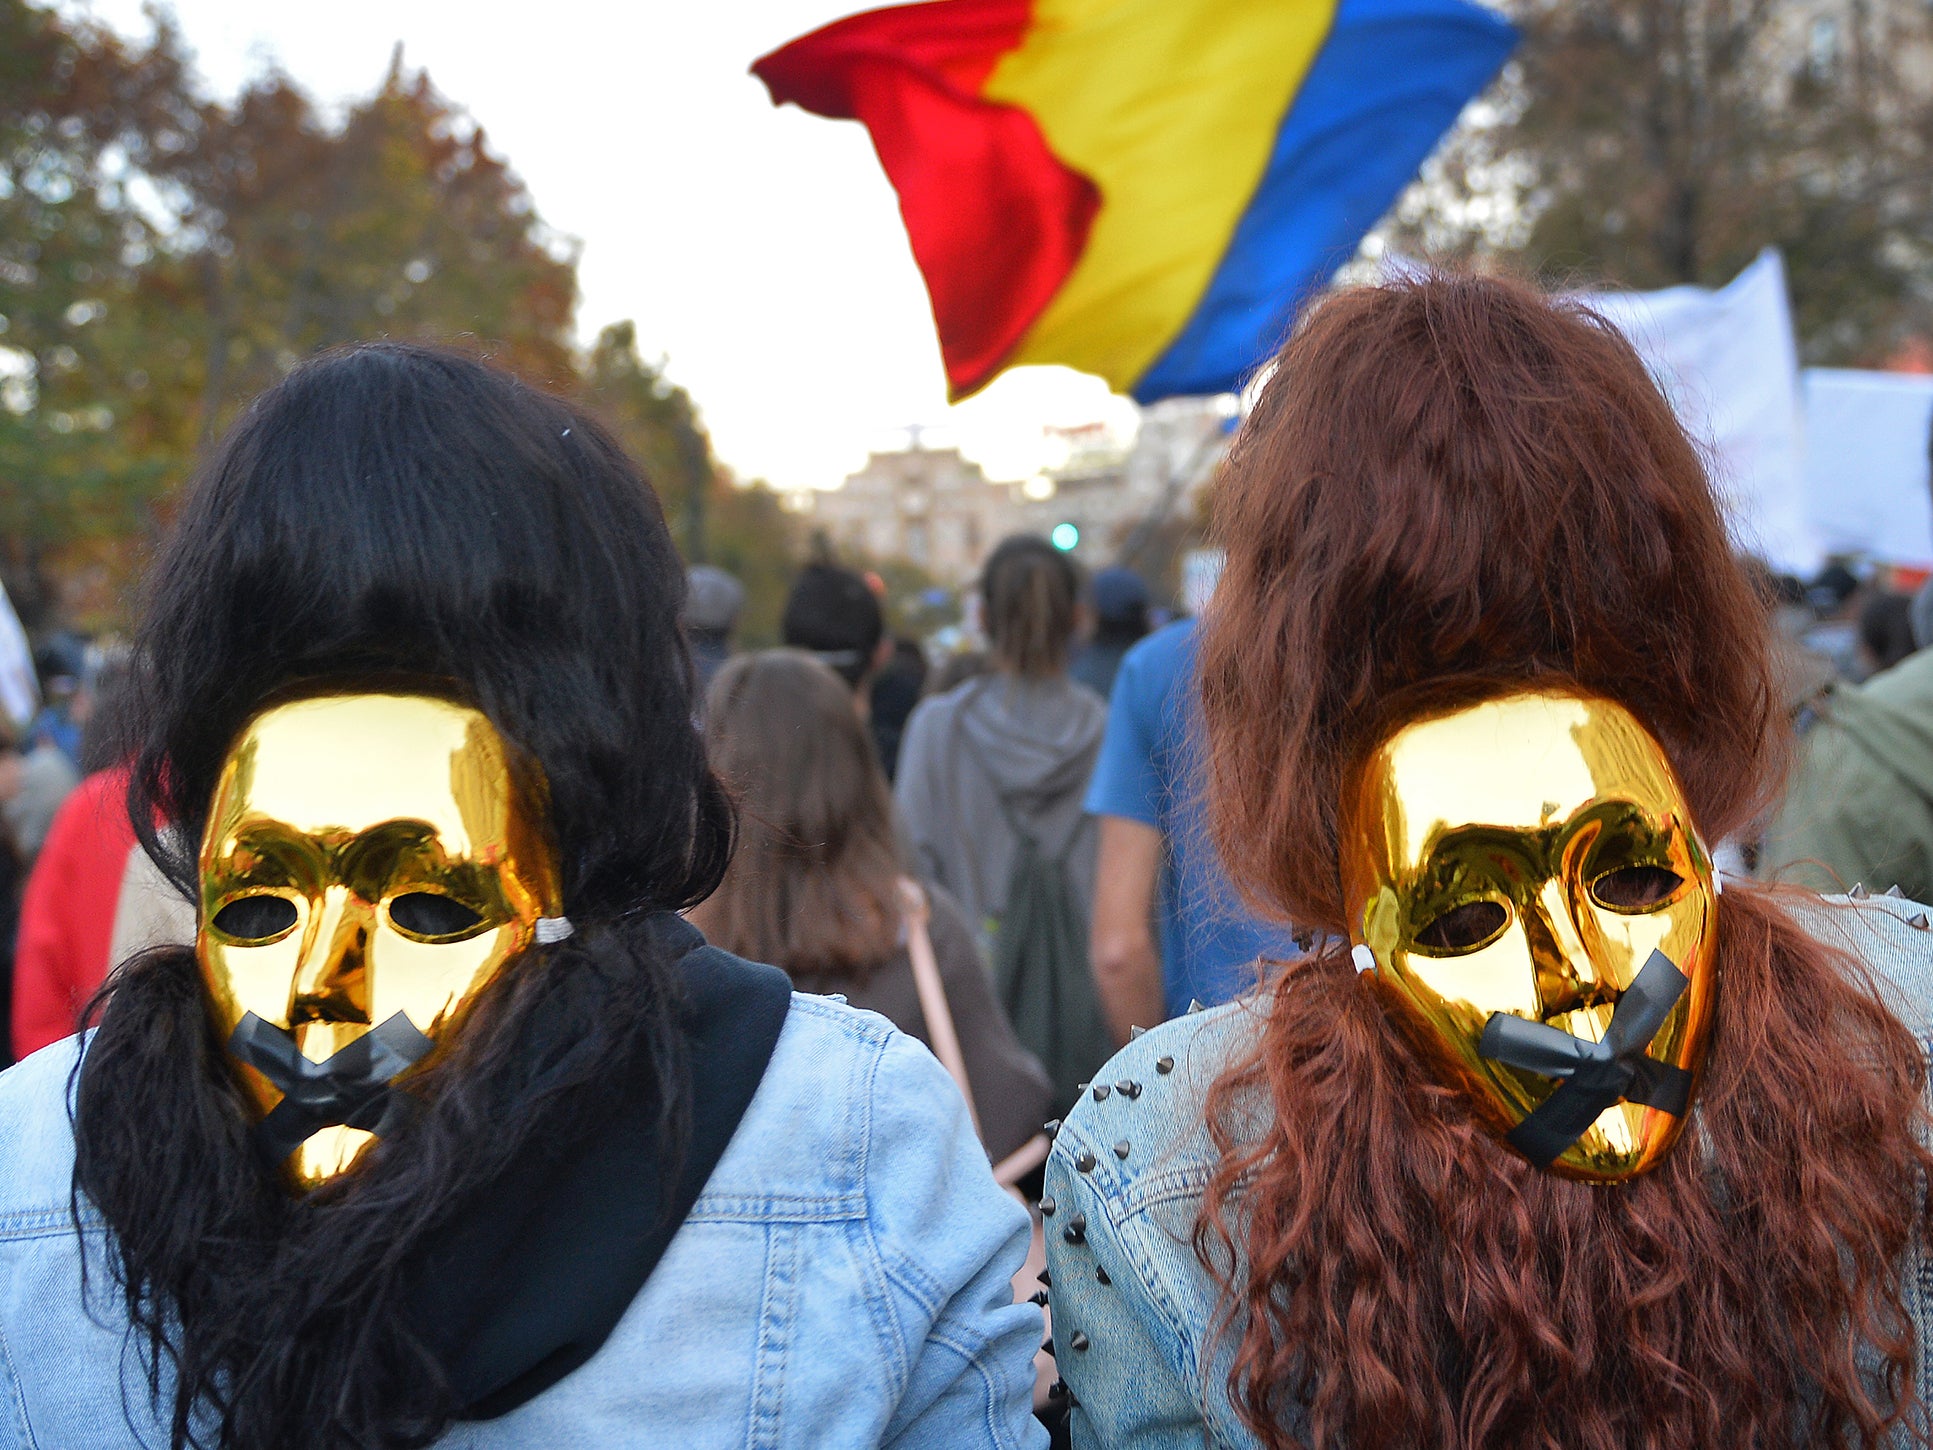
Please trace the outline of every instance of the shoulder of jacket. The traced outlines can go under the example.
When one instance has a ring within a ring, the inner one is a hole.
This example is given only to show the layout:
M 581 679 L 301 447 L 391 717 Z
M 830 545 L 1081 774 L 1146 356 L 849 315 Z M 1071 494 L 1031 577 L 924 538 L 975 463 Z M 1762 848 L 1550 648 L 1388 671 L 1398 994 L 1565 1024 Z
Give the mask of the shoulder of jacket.
M 1220 1159 L 1207 1130 L 1206 1102 L 1214 1083 L 1252 1048 L 1265 1021 L 1266 996 L 1254 996 L 1171 1020 L 1135 1038 L 1104 1064 L 1056 1134 L 1052 1164 L 1111 1202 L 1116 1219 L 1166 1199 L 1196 1196 Z
M 800 1053 L 845 1052 L 877 1056 L 898 1031 L 891 1021 L 877 1012 L 852 1006 L 837 994 L 819 995 L 795 991 L 772 1061 Z
M 701 1200 L 701 1209 L 728 1199 L 758 1214 L 782 1210 L 785 1204 L 816 1203 L 815 1213 L 831 1212 L 840 1203 L 855 1216 L 862 1213 L 868 1150 L 875 1120 L 892 1106 L 886 1100 L 918 1095 L 917 1064 L 927 1051 L 880 1014 L 852 1007 L 833 997 L 795 992 L 780 1036 L 757 1091 Z
M 1868 895 L 1856 899 L 1845 895 L 1810 896 L 1784 890 L 1773 899 L 1804 932 L 1825 946 L 1852 955 L 1870 971 L 1893 1013 L 1923 1042 L 1933 1042 L 1933 907 L 1902 896 Z
M 1855 698 L 1882 700 L 1891 703 L 1919 707 L 1933 704 L 1933 652 L 1917 651 L 1889 669 L 1876 674 L 1860 685 L 1842 687 L 1834 692 L 1834 699 L 1843 693 Z
M 6 1144 L 0 1175 L 0 1238 L 51 1214 L 66 1228 L 74 1158 L 71 1122 L 68 1111 L 68 1086 L 85 1038 L 69 1037 L 39 1050 L 0 1075 L 0 1141 Z

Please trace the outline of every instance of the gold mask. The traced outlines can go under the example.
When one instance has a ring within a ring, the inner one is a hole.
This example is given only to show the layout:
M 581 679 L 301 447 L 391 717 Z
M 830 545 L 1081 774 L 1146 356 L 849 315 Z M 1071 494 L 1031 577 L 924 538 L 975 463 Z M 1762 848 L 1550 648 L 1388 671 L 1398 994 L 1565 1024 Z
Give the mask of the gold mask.
M 538 776 L 527 766 L 517 767 L 496 728 L 477 710 L 424 694 L 368 693 L 310 697 L 271 707 L 247 724 L 223 763 L 200 853 L 201 906 L 196 948 L 213 1015 L 236 1060 L 236 1071 L 266 1119 L 281 1107 L 274 1153 L 296 1141 L 288 1168 L 299 1186 L 312 1187 L 347 1167 L 372 1137 L 353 1112 L 311 1132 L 300 1094 L 328 1077 L 323 1065 L 360 1061 L 368 1100 L 380 1106 L 390 1080 L 447 1035 L 502 965 L 539 936 L 539 920 L 559 917 L 558 873 Z
M 1420 718 L 1398 729 L 1353 773 L 1342 800 L 1341 868 L 1356 957 L 1440 1080 L 1468 1092 L 1483 1122 L 1532 1160 L 1560 1175 L 1600 1183 L 1620 1181 L 1653 1168 L 1678 1134 L 1710 1033 L 1717 882 L 1675 776 L 1659 745 L 1624 708 L 1605 700 L 1563 691 L 1532 691 Z M 1546 1130 L 1569 1108 L 1574 1123 L 1557 1138 Z

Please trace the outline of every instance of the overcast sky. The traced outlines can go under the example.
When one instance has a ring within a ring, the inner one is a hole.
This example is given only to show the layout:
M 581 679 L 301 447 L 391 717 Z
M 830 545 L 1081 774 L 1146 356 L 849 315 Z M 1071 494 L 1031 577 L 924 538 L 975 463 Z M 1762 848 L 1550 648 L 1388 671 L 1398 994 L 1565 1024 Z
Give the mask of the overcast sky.
M 447 0 L 171 0 L 182 30 L 212 91 L 225 97 L 269 65 L 278 63 L 324 103 L 344 103 L 375 89 L 399 40 L 408 66 L 426 68 L 441 91 L 471 112 L 524 179 L 548 225 L 581 241 L 579 335 L 586 342 L 607 322 L 634 318 L 646 358 L 660 356 L 700 405 L 721 457 L 743 477 L 763 477 L 782 487 L 829 486 L 859 465 L 868 449 L 903 445 L 905 424 L 938 425 L 997 477 L 1020 478 L 1040 466 L 1043 427 L 1101 420 L 1131 430 L 1134 410 L 1097 379 L 1058 368 L 1017 371 L 959 409 L 949 409 L 928 306 L 890 190 L 861 126 L 773 108 L 747 66 L 763 52 L 862 5 L 826 0 L 542 0 L 537 4 Z M 66 0 L 65 11 L 92 14 L 130 36 L 149 33 L 140 0 Z

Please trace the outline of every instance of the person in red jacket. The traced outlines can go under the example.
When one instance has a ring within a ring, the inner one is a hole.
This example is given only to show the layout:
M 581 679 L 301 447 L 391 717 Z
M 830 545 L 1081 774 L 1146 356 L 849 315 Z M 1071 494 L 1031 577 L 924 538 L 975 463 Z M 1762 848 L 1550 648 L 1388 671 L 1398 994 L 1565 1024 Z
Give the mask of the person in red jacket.
M 194 937 L 194 910 L 164 880 L 137 843 L 126 809 L 127 769 L 118 767 L 88 775 L 60 806 L 34 864 L 23 895 L 15 956 L 11 1041 L 17 1060 L 76 1031 L 80 1014 L 113 965 L 145 947 L 167 943 L 191 944 Z

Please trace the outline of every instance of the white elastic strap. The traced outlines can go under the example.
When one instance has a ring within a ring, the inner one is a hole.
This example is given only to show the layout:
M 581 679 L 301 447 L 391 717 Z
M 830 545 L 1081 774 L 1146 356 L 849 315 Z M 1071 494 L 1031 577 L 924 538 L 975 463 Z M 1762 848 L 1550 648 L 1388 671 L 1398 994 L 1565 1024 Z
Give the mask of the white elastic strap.
M 1724 890 L 1723 871 L 1718 855 L 1711 850 L 1700 834 L 1693 833 L 1700 852 L 1710 864 L 1714 895 L 1722 896 Z M 1720 851 L 1726 850 L 1726 843 L 1721 842 Z
M 1376 957 L 1366 944 L 1357 944 L 1352 948 L 1351 959 L 1359 974 L 1372 971 L 1377 967 Z
M 539 917 L 535 923 L 534 940 L 540 945 L 554 944 L 570 938 L 574 933 L 574 926 L 566 916 Z

